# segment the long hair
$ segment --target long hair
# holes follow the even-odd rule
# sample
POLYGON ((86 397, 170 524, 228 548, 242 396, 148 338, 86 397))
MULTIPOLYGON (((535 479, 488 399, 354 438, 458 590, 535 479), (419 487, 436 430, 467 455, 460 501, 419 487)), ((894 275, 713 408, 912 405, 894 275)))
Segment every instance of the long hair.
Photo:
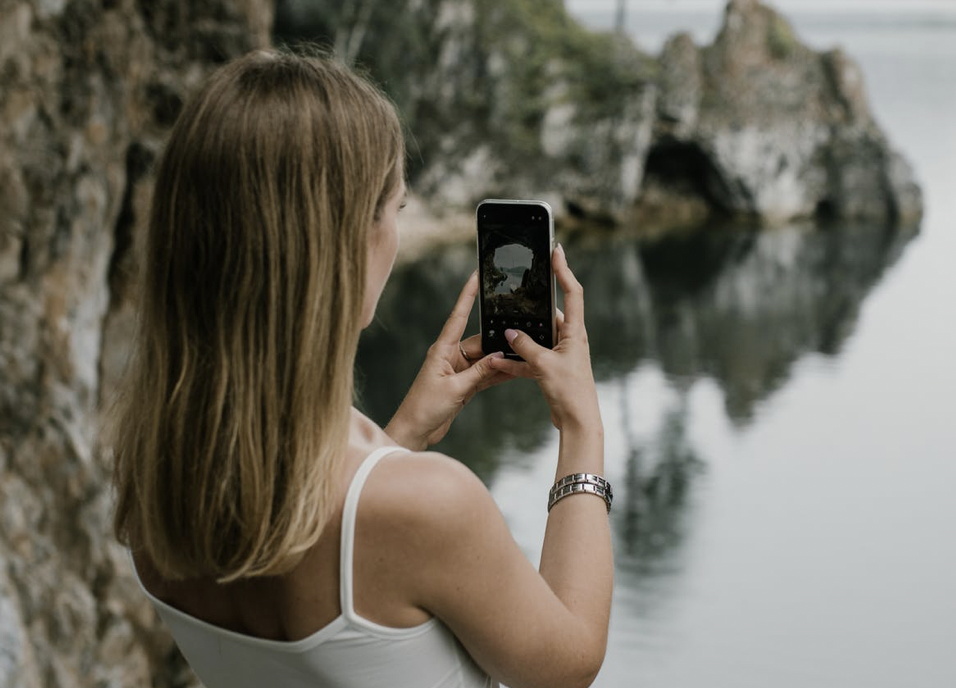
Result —
POLYGON ((219 69, 184 109, 174 127, 158 169, 150 217, 139 311, 140 324, 113 432, 116 536, 148 554, 162 575, 171 579, 211 575, 221 582, 290 571, 317 540, 331 516, 333 491, 347 443, 355 355, 361 327, 370 229, 403 175, 404 145, 399 121, 391 103, 371 84, 330 59, 259 50, 219 69))

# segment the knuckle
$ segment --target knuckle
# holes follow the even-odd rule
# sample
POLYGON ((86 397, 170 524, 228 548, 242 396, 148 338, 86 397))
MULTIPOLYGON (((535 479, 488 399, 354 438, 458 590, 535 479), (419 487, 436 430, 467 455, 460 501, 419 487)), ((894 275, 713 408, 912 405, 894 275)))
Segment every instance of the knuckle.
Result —
POLYGON ((578 297, 583 296, 584 289, 582 284, 573 277, 570 277, 564 286, 564 290, 567 295, 578 296, 578 297))
POLYGON ((530 336, 523 332, 519 332, 519 333, 514 339, 511 343, 512 349, 516 343, 520 348, 533 349, 534 341, 530 336))

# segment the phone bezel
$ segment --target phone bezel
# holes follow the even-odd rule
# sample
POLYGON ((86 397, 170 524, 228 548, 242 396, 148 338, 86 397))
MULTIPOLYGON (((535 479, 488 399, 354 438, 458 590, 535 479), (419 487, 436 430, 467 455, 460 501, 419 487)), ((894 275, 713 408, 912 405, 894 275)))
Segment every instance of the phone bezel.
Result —
MULTIPOLYGON (((487 339, 484 326, 484 296, 481 251, 481 213, 483 208, 504 206, 511 207, 515 206, 534 207, 540 208, 547 215, 548 235, 548 272, 550 285, 549 292, 549 313, 552 348, 557 342, 556 311, 556 296, 555 279, 551 262, 555 246, 554 231, 554 216, 550 206, 546 201, 530 199, 499 199, 494 198, 482 200, 477 206, 475 213, 476 229, 475 238, 479 277, 479 291, 478 295, 479 309, 479 323, 483 353, 486 355, 492 352, 486 349, 487 339)), ((502 350, 507 358, 522 360, 520 356, 514 352, 505 344, 508 350, 502 350)))

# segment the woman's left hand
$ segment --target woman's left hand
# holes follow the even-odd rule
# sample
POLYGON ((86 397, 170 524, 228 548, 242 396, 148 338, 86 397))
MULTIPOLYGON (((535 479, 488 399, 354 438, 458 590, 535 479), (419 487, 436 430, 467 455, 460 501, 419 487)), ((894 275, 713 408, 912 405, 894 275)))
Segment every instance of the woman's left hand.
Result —
POLYGON ((421 451, 441 440, 465 404, 479 391, 513 378, 510 374, 494 370, 488 363, 490 359, 503 357, 500 352, 482 356, 480 334, 461 340, 478 290, 477 270, 467 281, 437 340, 428 350, 425 361, 404 400, 385 430, 393 440, 414 451, 421 451))

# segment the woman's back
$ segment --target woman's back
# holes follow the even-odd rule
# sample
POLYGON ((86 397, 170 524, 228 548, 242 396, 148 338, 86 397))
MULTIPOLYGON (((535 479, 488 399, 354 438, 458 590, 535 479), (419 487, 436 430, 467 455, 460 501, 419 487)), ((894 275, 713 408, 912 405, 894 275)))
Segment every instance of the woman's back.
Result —
MULTIPOLYGON (((375 581, 375 567, 356 576, 355 551, 364 559, 376 558, 365 538, 355 539, 358 505, 366 481, 383 456, 405 451, 387 444, 346 465, 357 467, 343 494, 341 514, 297 568, 287 576, 249 580, 223 586, 207 579, 166 584, 141 556, 136 562, 144 587, 193 669, 208 688, 274 685, 289 686, 409 686, 464 687, 493 685, 443 624, 426 613, 395 600, 394 590, 384 581, 375 581), (356 612, 356 599, 362 608, 371 610, 368 617, 356 612)), ((350 446, 350 454, 356 454, 370 445, 350 446)))

